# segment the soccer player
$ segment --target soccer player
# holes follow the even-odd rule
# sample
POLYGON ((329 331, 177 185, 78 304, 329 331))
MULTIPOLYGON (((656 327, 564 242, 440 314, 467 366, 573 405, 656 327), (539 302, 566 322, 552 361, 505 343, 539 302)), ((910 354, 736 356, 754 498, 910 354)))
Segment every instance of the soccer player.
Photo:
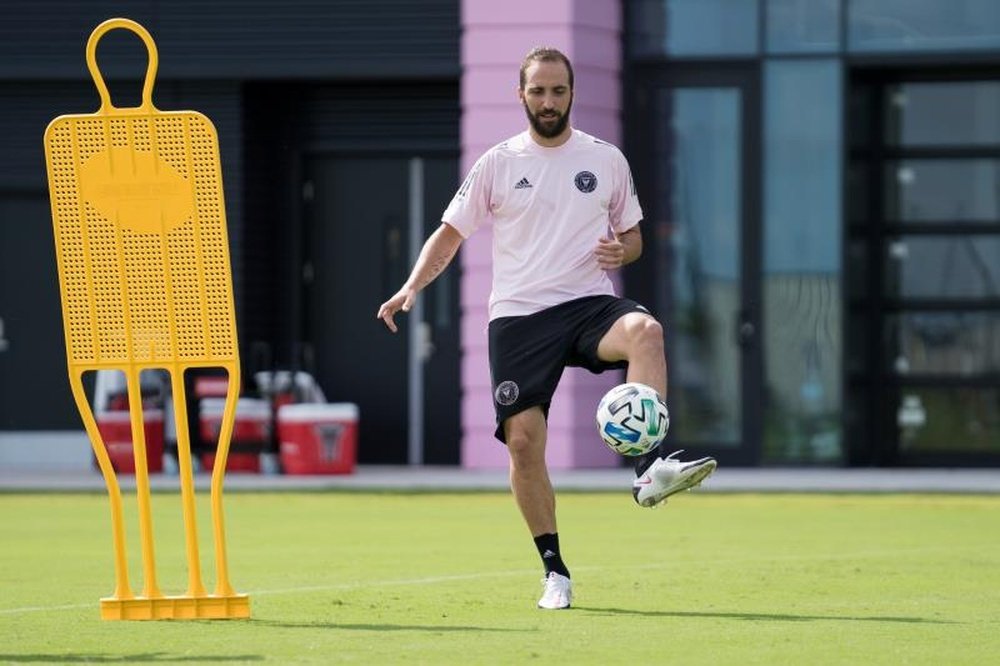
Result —
MULTIPOLYGON (((608 273, 638 259, 643 245, 638 225, 642 214, 626 159, 616 147, 573 128, 569 123, 574 91, 573 66, 564 54, 553 48, 533 48, 522 61, 517 94, 528 118, 527 130, 488 150, 473 167, 442 216, 442 224, 427 240, 403 288, 380 306, 377 315, 395 333, 394 314, 409 311, 416 296, 446 268, 463 242, 489 217, 493 225, 493 282, 489 305, 489 356, 497 424, 496 437, 509 448, 511 489, 546 569, 539 608, 569 608, 572 597, 571 575, 560 553, 555 510, 555 497, 545 461, 548 408, 565 366, 581 366, 595 373, 627 366, 627 381, 645 383, 666 397, 667 377, 662 327, 641 304, 615 295, 608 273)), ((654 507, 673 494, 697 485, 716 469, 712 457, 685 463, 656 450, 637 459, 633 495, 639 506, 654 507)))

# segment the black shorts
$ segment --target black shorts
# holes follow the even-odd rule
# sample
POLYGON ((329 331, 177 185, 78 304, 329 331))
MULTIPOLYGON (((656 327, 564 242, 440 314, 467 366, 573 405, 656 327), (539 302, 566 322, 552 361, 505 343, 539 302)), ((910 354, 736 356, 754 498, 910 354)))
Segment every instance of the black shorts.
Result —
POLYGON ((620 317, 631 312, 650 313, 633 300, 604 295, 580 298, 525 316, 500 317, 491 321, 488 328, 490 369, 497 424, 495 437, 505 444, 504 420, 531 407, 541 406, 547 419, 551 400, 565 367, 582 367, 594 373, 627 367, 627 361, 605 362, 598 358, 597 351, 600 340, 620 317))

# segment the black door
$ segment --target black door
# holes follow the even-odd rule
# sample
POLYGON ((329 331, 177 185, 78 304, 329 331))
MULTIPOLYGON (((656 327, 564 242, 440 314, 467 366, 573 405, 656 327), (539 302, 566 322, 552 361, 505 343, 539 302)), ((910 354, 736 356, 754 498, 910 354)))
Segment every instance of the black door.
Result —
POLYGON ((996 464, 1000 459, 1000 188, 1000 69, 929 69, 917 71, 894 69, 855 69, 851 76, 848 115, 846 272, 848 277, 847 422, 852 463, 884 465, 961 465, 996 464))
POLYGON ((708 454, 720 456, 728 464, 756 464, 759 459, 761 432, 761 383, 759 271, 759 107, 756 69, 701 66, 694 68, 659 68, 639 75, 635 111, 638 118, 628 144, 633 147, 635 175, 644 206, 644 256, 635 269, 626 270, 627 292, 652 306, 666 329, 669 378, 668 402, 672 420, 669 438, 673 447, 686 449, 690 455, 708 454))
POLYGON ((0 319, 3 325, 0 340, 0 430, 33 430, 80 429, 81 422, 69 389, 57 271, 50 208, 46 194, 13 193, 0 196, 0 319))
MULTIPOLYGON (((375 316, 379 305, 401 287, 411 268, 410 244, 412 156, 328 154, 309 157, 305 165, 304 329, 306 338, 313 349, 317 377, 329 400, 358 403, 360 410, 359 462, 401 464, 410 460, 409 371, 410 327, 421 326, 421 355, 423 374, 423 462, 430 464, 458 463, 460 427, 458 261, 421 294, 424 321, 418 323, 407 313, 396 316, 400 331, 393 336, 375 316)), ((420 243, 439 225, 440 215, 457 186, 457 160, 450 156, 422 156, 423 223, 420 243)))

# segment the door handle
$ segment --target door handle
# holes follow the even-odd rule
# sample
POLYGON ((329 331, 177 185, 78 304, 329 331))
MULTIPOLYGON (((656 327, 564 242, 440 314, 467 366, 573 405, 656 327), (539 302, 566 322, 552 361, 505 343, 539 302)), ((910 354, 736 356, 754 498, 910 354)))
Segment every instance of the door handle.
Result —
POLYGON ((736 342, 741 346, 745 346, 751 343, 756 334, 756 328, 753 322, 749 318, 745 312, 741 312, 738 316, 736 330, 736 342))
POLYGON ((419 323, 419 332, 418 353, 421 362, 427 362, 433 354, 435 350, 435 346, 432 339, 432 328, 429 322, 424 321, 419 323))
POLYGON ((0 352, 6 351, 9 347, 9 341, 5 338, 4 331, 4 322, 2 318, 0 318, 0 352))

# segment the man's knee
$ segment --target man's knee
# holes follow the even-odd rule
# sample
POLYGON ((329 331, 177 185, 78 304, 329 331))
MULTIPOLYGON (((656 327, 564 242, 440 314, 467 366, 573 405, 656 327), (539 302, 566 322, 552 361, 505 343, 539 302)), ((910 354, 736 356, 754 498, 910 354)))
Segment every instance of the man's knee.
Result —
POLYGON ((526 433, 518 432, 507 436, 507 447, 511 458, 515 463, 528 462, 535 453, 537 445, 526 433))
POLYGON ((540 460, 544 461, 544 419, 541 415, 524 412, 509 418, 505 424, 506 442, 510 456, 515 465, 525 465, 536 463, 540 460))
POLYGON ((664 334, 662 326, 657 320, 650 316, 644 316, 634 319, 627 328, 627 329, 633 348, 654 348, 663 349, 663 344, 664 334))

